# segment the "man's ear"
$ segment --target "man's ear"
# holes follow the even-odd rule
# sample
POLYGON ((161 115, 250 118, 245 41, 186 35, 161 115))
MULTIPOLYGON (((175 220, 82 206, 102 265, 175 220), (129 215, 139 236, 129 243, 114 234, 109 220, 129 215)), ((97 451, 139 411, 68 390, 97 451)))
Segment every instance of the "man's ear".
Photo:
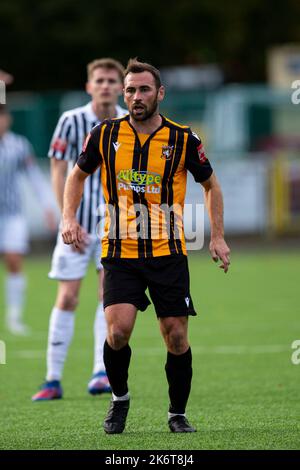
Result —
POLYGON ((87 93, 87 94, 91 95, 90 88, 90 84, 88 80, 85 85, 85 89, 87 93))
POLYGON ((162 101, 164 99, 165 95, 165 90, 164 86, 162 86, 159 88, 158 95, 158 101, 162 101))

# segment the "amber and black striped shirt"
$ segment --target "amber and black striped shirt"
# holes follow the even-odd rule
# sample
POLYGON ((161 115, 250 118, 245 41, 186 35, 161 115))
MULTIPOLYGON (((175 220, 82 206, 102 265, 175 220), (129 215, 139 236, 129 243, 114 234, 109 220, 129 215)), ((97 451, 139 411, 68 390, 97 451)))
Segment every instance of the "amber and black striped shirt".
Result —
POLYGON ((106 203, 105 234, 102 240, 102 257, 141 258, 155 257, 173 254, 186 254, 183 224, 183 211, 186 188, 187 170, 192 173, 196 182, 202 182, 209 178, 213 171, 209 162, 205 155, 201 141, 187 126, 182 126, 162 116, 161 126, 150 135, 138 134, 131 124, 128 115, 122 118, 104 121, 93 129, 87 139, 77 164, 85 172, 91 174, 101 165, 101 180, 106 203))

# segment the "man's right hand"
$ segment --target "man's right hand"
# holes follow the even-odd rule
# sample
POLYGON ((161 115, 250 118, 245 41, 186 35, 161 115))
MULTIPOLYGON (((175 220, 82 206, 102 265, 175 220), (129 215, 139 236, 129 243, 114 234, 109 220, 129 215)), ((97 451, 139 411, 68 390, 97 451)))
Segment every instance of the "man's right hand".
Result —
POLYGON ((74 246, 76 245, 72 244, 72 249, 73 251, 78 253, 83 254, 85 253, 86 249, 90 242, 89 236, 85 229, 82 227, 81 226, 82 234, 82 242, 78 244, 80 245, 76 247, 74 246))
POLYGON ((76 249, 80 251, 82 244, 85 240, 85 232, 76 219, 76 218, 72 219, 63 220, 62 237, 65 244, 72 244, 75 248, 76 249))

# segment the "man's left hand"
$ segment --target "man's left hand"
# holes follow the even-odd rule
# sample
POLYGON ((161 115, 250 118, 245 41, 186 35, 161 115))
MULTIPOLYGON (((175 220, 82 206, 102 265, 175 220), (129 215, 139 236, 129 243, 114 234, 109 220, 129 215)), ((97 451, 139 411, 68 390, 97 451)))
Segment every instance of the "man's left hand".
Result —
POLYGON ((230 263, 230 250, 224 239, 225 238, 212 238, 210 242, 209 248, 212 258, 215 262, 222 261, 220 268, 223 269, 226 274, 228 270, 230 263))

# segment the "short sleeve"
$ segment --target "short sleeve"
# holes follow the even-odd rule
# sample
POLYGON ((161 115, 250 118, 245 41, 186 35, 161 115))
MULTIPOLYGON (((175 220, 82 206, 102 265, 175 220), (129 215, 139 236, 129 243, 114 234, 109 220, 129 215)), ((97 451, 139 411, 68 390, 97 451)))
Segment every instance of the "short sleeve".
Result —
POLYGON ((200 138, 194 133, 190 131, 187 142, 186 152, 185 165, 186 169, 192 173, 196 182, 203 182, 208 179, 211 175, 213 171, 210 163, 205 154, 204 148, 200 138))
POLYGON ((101 123, 92 129, 92 131, 88 135, 84 143, 82 151, 77 162, 80 169, 87 173, 91 174, 101 165, 102 161, 102 156, 100 152, 99 146, 101 131, 101 123))
POLYGON ((55 129, 49 148, 48 157, 52 158, 56 158, 58 160, 62 160, 71 161, 73 158, 73 150, 76 143, 74 140, 74 125, 72 116, 64 113, 60 118, 55 129))

